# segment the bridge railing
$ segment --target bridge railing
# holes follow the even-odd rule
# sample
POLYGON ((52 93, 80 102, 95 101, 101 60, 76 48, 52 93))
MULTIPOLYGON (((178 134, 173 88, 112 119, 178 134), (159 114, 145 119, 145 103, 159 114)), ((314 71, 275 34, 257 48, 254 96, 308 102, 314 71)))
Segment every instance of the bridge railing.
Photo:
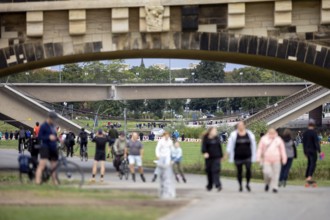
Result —
POLYGON ((303 101, 305 102, 310 99, 314 98, 328 90, 318 85, 313 85, 311 86, 306 88, 290 96, 270 107, 264 110, 259 112, 247 119, 245 120, 246 124, 250 124, 256 121, 269 121, 276 118, 277 117, 287 111, 292 109, 298 105, 303 101))
POLYGON ((20 3, 29 2, 33 2, 48 1, 70 1, 68 0, 0 0, 0 4, 3 3, 20 3))

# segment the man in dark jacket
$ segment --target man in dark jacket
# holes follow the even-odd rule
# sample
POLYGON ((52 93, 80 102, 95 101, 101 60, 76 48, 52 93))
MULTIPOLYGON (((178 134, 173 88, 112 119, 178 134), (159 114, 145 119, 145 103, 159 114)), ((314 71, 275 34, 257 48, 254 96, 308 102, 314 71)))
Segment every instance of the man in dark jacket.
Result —
POLYGON ((80 155, 82 159, 84 155, 83 154, 84 150, 87 153, 88 136, 88 134, 83 127, 82 129, 81 127, 81 132, 79 134, 78 139, 79 137, 80 149, 80 155))
MULTIPOLYGON (((54 169, 56 167, 58 159, 57 140, 58 140, 55 125, 55 121, 57 118, 57 114, 54 112, 50 112, 46 121, 41 125, 40 130, 38 136, 39 139, 41 144, 40 151, 40 160, 37 168, 36 175, 36 184, 41 184, 41 179, 42 173, 46 166, 48 160, 50 161, 51 165, 51 169, 54 169)), ((56 177, 56 172, 53 172, 52 177, 54 184, 57 185, 58 183, 56 177)))
POLYGON ((306 181, 312 181, 312 177, 314 173, 316 166, 318 154, 319 153, 321 152, 319 139, 316 131, 315 130, 315 122, 312 118, 311 120, 310 118, 308 126, 308 130, 304 132, 303 137, 303 143, 304 153, 308 160, 308 162, 305 177, 306 175, 306 181))
POLYGON ((65 144, 67 148, 67 157, 71 156, 72 158, 73 156, 73 147, 75 144, 75 135, 74 133, 70 131, 66 136, 65 143, 65 144))

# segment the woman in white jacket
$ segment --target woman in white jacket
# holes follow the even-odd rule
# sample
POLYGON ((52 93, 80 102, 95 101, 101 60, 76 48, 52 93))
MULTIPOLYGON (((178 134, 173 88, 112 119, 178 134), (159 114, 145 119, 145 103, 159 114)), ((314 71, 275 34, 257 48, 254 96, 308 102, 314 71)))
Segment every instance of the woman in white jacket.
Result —
POLYGON ((173 143, 168 132, 164 132, 163 137, 158 141, 155 152, 158 162, 157 166, 159 171, 160 183, 160 189, 159 193, 161 198, 174 198, 175 196, 175 190, 173 178, 173 172, 171 164, 171 158, 173 146, 173 143))
POLYGON ((254 134, 251 131, 247 130, 243 121, 240 121, 237 125, 237 130, 233 131, 230 135, 227 146, 227 152, 229 155, 229 162, 233 163, 234 162, 236 166, 237 172, 237 178, 239 185, 239 191, 241 192, 243 191, 242 182, 243 164, 246 169, 246 188, 250 193, 251 189, 249 184, 252 172, 251 174, 251 167, 252 163, 256 161, 256 143, 254 134))

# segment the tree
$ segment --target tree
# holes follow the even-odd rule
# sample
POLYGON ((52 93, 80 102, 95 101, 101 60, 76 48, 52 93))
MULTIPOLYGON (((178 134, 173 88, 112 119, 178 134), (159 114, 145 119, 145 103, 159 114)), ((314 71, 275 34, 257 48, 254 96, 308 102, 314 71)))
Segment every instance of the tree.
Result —
POLYGON ((148 100, 147 102, 147 106, 146 106, 148 111, 153 112, 158 118, 162 118, 162 113, 166 106, 166 101, 164 100, 148 100))
POLYGON ((201 61, 193 71, 194 75, 189 76, 192 81, 201 82, 224 82, 225 73, 224 69, 226 65, 225 63, 216 62, 212 61, 201 61))
POLYGON ((70 83, 75 82, 80 82, 83 78, 83 68, 77 63, 73 63, 69 64, 65 64, 62 70, 62 82, 70 83))

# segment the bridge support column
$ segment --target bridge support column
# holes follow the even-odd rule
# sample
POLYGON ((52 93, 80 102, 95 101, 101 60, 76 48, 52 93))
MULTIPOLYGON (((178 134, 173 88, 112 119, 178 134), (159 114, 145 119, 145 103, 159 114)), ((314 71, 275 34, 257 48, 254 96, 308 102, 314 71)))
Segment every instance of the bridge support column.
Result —
POLYGON ((322 105, 309 112, 309 117, 310 119, 314 119, 316 123, 317 128, 318 127, 321 127, 322 125, 322 105))

